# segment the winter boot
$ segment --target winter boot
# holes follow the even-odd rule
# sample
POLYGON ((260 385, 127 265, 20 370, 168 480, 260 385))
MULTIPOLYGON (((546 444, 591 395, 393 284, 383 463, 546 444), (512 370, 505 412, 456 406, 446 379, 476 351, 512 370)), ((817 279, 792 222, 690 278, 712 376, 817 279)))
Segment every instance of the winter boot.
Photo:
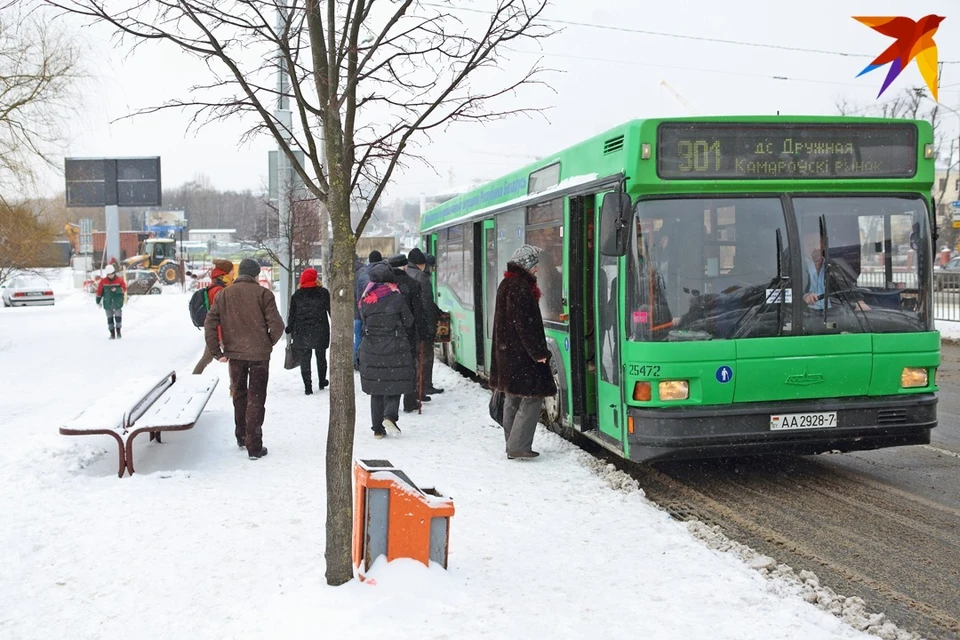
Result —
POLYGON ((383 426, 378 427, 373 427, 373 434, 376 439, 382 439, 386 436, 386 432, 383 426))
POLYGON ((109 330, 110 334, 110 339, 112 340, 116 338, 116 330, 112 327, 111 326, 109 330))
POLYGON ((121 328, 118 324, 118 326, 116 326, 116 338, 119 339, 122 337, 121 332, 121 328))
POLYGON ((257 460, 267 455, 268 451, 267 447, 262 447, 259 453, 249 455, 249 460, 257 460))
POLYGON ((389 430, 390 435, 400 435, 401 431, 397 424, 395 419, 385 417, 383 423, 385 430, 389 430))

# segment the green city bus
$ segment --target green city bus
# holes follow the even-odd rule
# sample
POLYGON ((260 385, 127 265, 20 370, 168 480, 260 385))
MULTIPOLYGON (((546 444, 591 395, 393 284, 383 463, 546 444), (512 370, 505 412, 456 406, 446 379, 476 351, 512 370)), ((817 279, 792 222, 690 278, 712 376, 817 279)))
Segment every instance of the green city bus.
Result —
POLYGON ((555 431, 579 432, 627 459, 645 461, 781 453, 807 454, 928 443, 936 421, 935 373, 940 361, 940 338, 933 325, 932 246, 936 238, 931 192, 934 176, 933 132, 928 122, 871 118, 753 116, 633 120, 425 211, 421 218, 422 246, 437 255, 436 302, 451 315, 452 341, 440 345, 442 359, 485 378, 489 361, 496 291, 510 255, 524 242, 543 248, 537 275, 541 307, 558 395, 546 400, 543 419, 555 431))

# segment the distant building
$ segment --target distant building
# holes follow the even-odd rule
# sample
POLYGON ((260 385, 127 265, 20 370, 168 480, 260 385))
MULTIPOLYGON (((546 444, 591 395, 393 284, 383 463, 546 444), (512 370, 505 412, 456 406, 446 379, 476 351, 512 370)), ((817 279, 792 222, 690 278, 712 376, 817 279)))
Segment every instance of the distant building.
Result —
POLYGON ((213 241, 216 243, 232 243, 236 234, 236 229, 190 229, 188 232, 188 237, 191 242, 202 242, 206 243, 213 241))

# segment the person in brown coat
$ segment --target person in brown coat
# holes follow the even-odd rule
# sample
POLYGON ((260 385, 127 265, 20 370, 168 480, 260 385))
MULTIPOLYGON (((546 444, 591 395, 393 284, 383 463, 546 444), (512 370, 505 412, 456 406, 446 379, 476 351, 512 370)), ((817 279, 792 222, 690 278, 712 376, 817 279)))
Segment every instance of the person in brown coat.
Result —
POLYGON ((270 356, 273 348, 284 335, 284 323, 279 313, 273 293, 257 283, 260 267, 254 260, 244 258, 239 265, 238 276, 233 283, 218 294, 205 319, 204 328, 206 343, 211 354, 221 362, 229 362, 231 383, 233 387, 233 397, 236 439, 239 447, 246 447, 251 461, 267 455, 267 448, 262 445, 262 425, 264 420, 270 356))
POLYGON ((505 394, 503 424, 508 459, 527 459, 536 457, 540 454, 531 449, 544 397, 553 396, 557 391, 549 364, 551 355, 547 346, 539 303, 540 293, 535 276, 541 248, 525 244, 516 250, 507 264, 507 269, 497 291, 494 320, 493 339, 489 384, 492 389, 501 390, 505 394))

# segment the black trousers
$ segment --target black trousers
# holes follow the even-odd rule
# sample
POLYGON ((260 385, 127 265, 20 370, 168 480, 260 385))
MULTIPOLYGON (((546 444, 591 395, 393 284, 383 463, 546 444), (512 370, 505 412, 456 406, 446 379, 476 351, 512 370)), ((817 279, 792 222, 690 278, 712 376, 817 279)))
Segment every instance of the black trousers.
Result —
POLYGON ((385 417, 397 422, 399 418, 400 395, 392 395, 388 396, 378 395, 371 395, 371 410, 372 430, 377 431, 383 429, 383 420, 385 417))
POLYGON ((318 378, 318 385, 324 385, 326 381, 327 370, 326 349, 321 349, 296 349, 299 361, 302 380, 306 388, 312 388, 311 367, 312 353, 316 354, 318 378))

